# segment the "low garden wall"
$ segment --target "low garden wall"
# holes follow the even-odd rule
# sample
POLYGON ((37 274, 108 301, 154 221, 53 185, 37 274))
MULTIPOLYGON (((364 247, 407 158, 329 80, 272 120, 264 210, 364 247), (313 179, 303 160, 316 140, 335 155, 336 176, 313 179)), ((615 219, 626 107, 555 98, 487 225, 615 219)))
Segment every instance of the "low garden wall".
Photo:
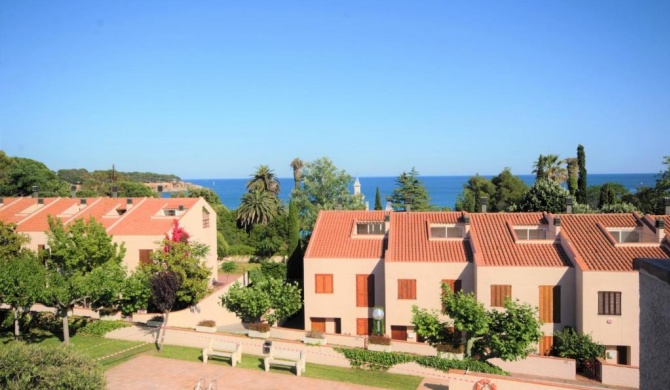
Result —
POLYGON ((560 379, 565 379, 574 380, 576 372, 576 361, 572 359, 544 356, 530 355, 524 359, 507 362, 497 358, 488 360, 489 362, 508 372, 513 373, 542 376, 560 379))
POLYGON ((636 388, 640 388, 640 382, 639 367, 613 364, 607 363, 604 359, 598 358, 601 366, 601 382, 606 385, 622 386, 636 388))

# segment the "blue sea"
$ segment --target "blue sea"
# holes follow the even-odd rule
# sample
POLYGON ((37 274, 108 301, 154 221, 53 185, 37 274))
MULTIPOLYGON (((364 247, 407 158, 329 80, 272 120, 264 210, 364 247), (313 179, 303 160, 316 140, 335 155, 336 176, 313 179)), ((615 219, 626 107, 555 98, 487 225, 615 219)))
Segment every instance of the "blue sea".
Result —
MULTIPOLYGON (((453 209, 458 195, 463 191, 463 187, 471 176, 419 176, 431 198, 431 203, 440 207, 449 207, 453 209)), ((248 179, 185 179, 184 181, 212 189, 218 194, 224 205, 230 209, 236 209, 239 205, 241 196, 246 192, 246 184, 248 179)), ((652 187, 656 184, 657 173, 646 173, 642 174, 588 174, 588 186, 602 184, 608 182, 617 182, 628 188, 631 192, 635 192, 637 187, 644 186, 652 187)), ((370 208, 374 207, 375 192, 378 186, 384 205, 386 197, 390 196, 396 185, 396 177, 360 177, 361 191, 370 204, 370 208)), ((287 202, 295 181, 291 178, 280 178, 280 199, 287 202)), ((528 185, 532 185, 535 179, 535 175, 519 175, 528 185)), ((495 176, 481 175, 489 179, 495 176)), ((353 182, 351 189, 353 193, 353 182)))

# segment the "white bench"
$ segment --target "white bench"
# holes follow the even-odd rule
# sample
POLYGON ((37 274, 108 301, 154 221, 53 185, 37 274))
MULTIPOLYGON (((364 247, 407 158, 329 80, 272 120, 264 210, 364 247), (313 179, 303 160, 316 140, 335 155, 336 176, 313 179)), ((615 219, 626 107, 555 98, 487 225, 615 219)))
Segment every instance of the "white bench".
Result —
POLYGON ((297 376, 299 376, 305 372, 305 351, 276 350, 272 349, 269 355, 264 358, 264 367, 266 372, 269 371, 270 366, 274 365, 282 366, 295 367, 297 376))
POLYGON ((211 339, 209 347, 203 349, 202 352, 203 359, 203 363, 207 363, 208 357, 216 356, 223 357, 227 357, 231 358, 231 363, 234 368, 237 362, 241 362, 242 352, 242 348, 240 343, 229 342, 225 341, 211 339))

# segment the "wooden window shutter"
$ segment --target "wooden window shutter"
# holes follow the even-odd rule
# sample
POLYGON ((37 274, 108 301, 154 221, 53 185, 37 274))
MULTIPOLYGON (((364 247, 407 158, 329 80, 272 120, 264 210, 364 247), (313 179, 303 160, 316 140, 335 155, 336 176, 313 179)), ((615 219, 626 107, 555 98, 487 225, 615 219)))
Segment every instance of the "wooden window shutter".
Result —
POLYGON ((550 355, 551 351, 553 347, 553 336, 542 336, 539 343, 539 351, 538 351, 541 356, 545 356, 550 355))
POLYGON ((333 293, 333 274, 315 274, 315 293, 333 293))
POLYGON ((333 276, 332 274, 328 274, 327 276, 326 274, 326 292, 329 293, 333 293, 334 291, 333 280, 333 276))
POLYGON ((539 286, 540 291, 539 302, 539 310, 540 320, 545 323, 561 323, 561 290, 560 286, 539 286))
POLYGON ((442 280, 442 283, 447 284, 453 293, 456 293, 462 290, 462 282, 460 279, 456 280, 448 280, 444 279, 446 280, 442 280))
POLYGON ((356 327, 357 331, 356 335, 365 335, 369 334, 368 323, 368 318, 357 318, 357 325, 356 327))
POLYGON ((506 298, 511 298, 511 285, 491 285, 491 306, 496 307, 503 307, 506 298))
POLYGON ((147 264, 151 263, 151 256, 152 250, 148 249, 140 249, 139 252, 139 263, 142 264, 147 264))
POLYGON ((398 299, 416 299, 416 279, 398 279, 398 299))
POLYGON ((362 274, 356 274, 356 307, 368 307, 368 299, 367 295, 368 289, 368 275, 362 274))

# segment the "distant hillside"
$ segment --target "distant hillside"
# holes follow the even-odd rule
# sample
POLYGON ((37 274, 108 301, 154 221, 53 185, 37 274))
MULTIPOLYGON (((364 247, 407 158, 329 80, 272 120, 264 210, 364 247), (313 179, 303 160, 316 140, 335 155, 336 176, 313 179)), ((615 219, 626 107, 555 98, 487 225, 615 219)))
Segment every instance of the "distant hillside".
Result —
POLYGON ((182 181, 179 176, 172 174, 162 174, 150 172, 127 172, 108 170, 100 170, 90 172, 82 168, 78 169, 62 169, 57 171, 57 175, 60 180, 73 184, 85 183, 86 181, 100 177, 105 177, 109 178, 114 177, 116 181, 127 181, 143 183, 174 182, 182 181))

